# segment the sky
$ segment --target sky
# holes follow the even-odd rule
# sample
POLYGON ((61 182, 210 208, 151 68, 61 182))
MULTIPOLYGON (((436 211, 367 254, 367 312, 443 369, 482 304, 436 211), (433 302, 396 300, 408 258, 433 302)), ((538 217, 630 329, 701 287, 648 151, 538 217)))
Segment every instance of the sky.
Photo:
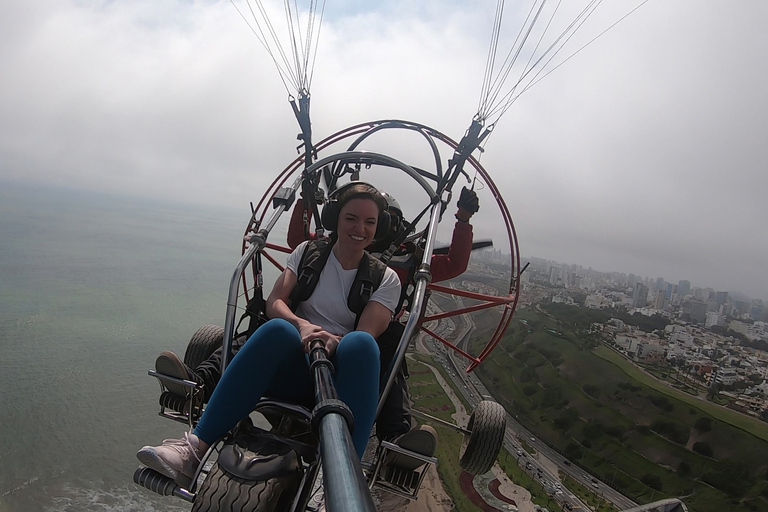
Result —
MULTIPOLYGON (((683 278, 696 285, 768 300, 768 236, 764 235, 768 211, 768 96, 764 92, 768 71, 768 4, 762 0, 650 0, 523 94, 499 120, 480 157, 512 214, 522 255, 677 282, 683 278)), ((47 0, 43 2, 5 2, 0 19, 0 180, 62 185, 71 188, 246 208, 296 155, 298 127, 287 101, 288 93, 270 57, 230 1, 135 0, 128 2, 81 0, 47 0)), ((321 26, 311 84, 313 132, 318 139, 358 122, 396 118, 420 122, 459 140, 477 112, 496 4, 492 0, 328 1, 321 26)), ((584 25, 560 56, 567 56, 643 1, 606 1, 584 25)), ((516 8, 531 2, 507 2, 499 39, 499 56, 507 54, 523 20, 516 8)), ((476 237, 499 237, 486 187, 475 223, 476 237)), ((282 1, 262 0, 276 26, 283 23, 282 1)), ((554 23, 573 19, 563 10, 553 17, 554 23)))

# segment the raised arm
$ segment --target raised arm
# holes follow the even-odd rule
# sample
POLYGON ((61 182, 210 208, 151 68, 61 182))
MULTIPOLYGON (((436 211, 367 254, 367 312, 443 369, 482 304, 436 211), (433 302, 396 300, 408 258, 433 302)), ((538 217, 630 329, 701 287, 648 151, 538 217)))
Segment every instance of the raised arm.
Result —
POLYGON ((448 255, 433 255, 431 262, 433 282, 437 282, 457 277, 465 271, 468 265, 472 248, 473 238, 473 230, 469 221, 474 213, 479 210, 479 203, 477 195, 473 190, 463 187, 457 204, 458 208, 456 215, 457 220, 449 250, 448 255))

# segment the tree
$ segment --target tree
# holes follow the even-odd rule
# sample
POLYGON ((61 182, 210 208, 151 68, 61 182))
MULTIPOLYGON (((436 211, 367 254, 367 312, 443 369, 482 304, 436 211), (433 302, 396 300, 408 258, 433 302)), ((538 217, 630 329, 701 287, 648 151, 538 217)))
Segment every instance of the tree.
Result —
POLYGON ((564 449, 564 454, 567 459, 573 460, 577 460, 584 456, 585 451, 578 443, 570 442, 564 449))
POLYGON ((597 386, 589 384, 585 384, 582 389, 586 394, 595 399, 598 399, 600 396, 600 390, 597 386))
POLYGON ((658 420, 653 422, 650 428, 657 433, 675 443, 683 445, 687 442, 689 435, 689 426, 670 421, 658 420))
POLYGON ((608 435, 615 438, 619 439, 623 437, 626 431, 624 427, 620 425, 612 425, 603 428, 603 431, 608 435))
POLYGON ((731 497, 737 498, 743 497, 746 493, 755 483, 755 478, 746 465, 742 463, 728 459, 717 464, 713 470, 702 475, 702 480, 716 488, 725 492, 731 497))
POLYGON ((718 396, 720 389, 720 385, 716 382, 712 382, 711 386, 708 389, 707 395, 707 399, 712 400, 713 400, 718 396))
POLYGON ((712 426, 712 422, 711 418, 707 417, 702 417, 697 419, 694 425, 697 430, 701 433, 705 433, 711 431, 712 426))
POLYGON ((704 442, 695 442, 692 447, 693 451, 707 457, 712 457, 713 453, 712 449, 708 443, 704 442))
POLYGON ((592 440, 596 440, 600 438, 603 434, 603 426, 600 422, 590 421, 583 429, 583 433, 586 439, 592 440))
POLYGON ((563 431, 566 431, 572 427, 578 419, 578 411, 572 408, 567 408, 559 415, 553 420, 553 422, 557 428, 563 431))
POLYGON ((537 379, 537 376, 535 370, 531 368, 527 367, 522 370, 519 378, 520 382, 528 382, 533 381, 534 383, 537 379))
POLYGON ((642 483, 655 490, 660 491, 662 490, 662 480, 658 475, 654 474, 645 474, 640 479, 642 483))

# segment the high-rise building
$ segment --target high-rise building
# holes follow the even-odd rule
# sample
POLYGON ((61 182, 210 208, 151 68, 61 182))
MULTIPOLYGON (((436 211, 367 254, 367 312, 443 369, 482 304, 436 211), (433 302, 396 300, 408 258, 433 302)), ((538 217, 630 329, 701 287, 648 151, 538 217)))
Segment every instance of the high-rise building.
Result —
POLYGON ((717 312, 706 312, 705 328, 709 328, 713 326, 725 326, 725 316, 717 312))
POLYGON ((637 282, 634 287, 633 298, 633 307, 643 307, 647 304, 648 291, 648 287, 641 283, 642 282, 637 282))
POLYGON ((689 294, 691 289, 691 285, 690 281, 684 280, 680 280, 677 286, 677 292, 681 297, 682 298, 689 294))
POLYGON ((655 290, 658 291, 665 291, 666 289, 666 283, 663 277, 658 277, 656 280, 655 290))
POLYGON ((704 324, 706 320, 707 308, 707 304, 695 299, 688 299, 683 302, 682 307, 683 319, 697 323, 704 324))
POLYGON ((715 296, 715 301, 718 305, 722 305, 725 304, 728 299, 728 292, 717 292, 715 296))
POLYGON ((751 303, 745 300, 736 300, 738 301, 734 301, 734 306, 736 310, 739 314, 746 314, 750 311, 751 307, 751 303))

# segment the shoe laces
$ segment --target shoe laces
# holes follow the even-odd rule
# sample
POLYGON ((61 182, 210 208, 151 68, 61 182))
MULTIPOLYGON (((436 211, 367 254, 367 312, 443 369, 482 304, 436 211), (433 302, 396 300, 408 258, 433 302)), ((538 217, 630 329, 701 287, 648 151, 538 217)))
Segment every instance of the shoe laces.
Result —
POLYGON ((183 455, 186 453, 191 453, 194 458, 200 463, 201 459, 196 448, 191 442, 189 433, 185 431, 183 439, 167 439, 163 441, 163 445, 176 451, 183 455))

